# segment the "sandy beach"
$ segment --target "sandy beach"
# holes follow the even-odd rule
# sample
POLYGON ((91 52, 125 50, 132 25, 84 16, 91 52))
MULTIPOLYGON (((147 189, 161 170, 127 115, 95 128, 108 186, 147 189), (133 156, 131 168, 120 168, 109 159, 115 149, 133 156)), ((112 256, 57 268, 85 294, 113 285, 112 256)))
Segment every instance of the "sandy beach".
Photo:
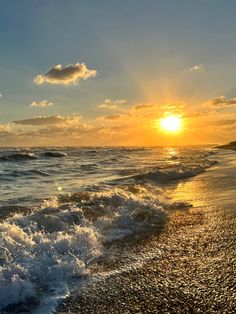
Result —
MULTIPOLYGON (((187 210, 173 212, 168 222, 159 235, 150 236, 133 243, 129 241, 112 245, 107 252, 107 261, 101 268, 99 274, 94 275, 94 279, 74 289, 74 293, 59 306, 57 313, 180 313, 236 313, 236 281, 235 276, 236 254, 235 240, 236 232, 236 196, 235 192, 236 182, 236 170, 234 156, 230 154, 223 161, 206 172, 192 179, 179 183, 177 187, 173 187, 173 196, 176 200, 185 198, 189 200, 193 206, 187 210), (139 262, 139 256, 142 256, 142 262, 139 262), (138 262, 134 261, 135 255, 138 262)), ((94 272, 98 271, 95 266, 94 272)))

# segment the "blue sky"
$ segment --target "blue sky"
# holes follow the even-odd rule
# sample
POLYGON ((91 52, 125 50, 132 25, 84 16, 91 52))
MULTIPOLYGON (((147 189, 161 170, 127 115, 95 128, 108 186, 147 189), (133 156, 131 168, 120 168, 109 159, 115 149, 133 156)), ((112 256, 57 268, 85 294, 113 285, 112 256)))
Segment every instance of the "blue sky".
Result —
MULTIPOLYGON (((4 124, 13 121, 35 117, 56 115, 67 116, 78 114, 90 121, 102 113, 98 107, 106 99, 128 99, 124 107, 128 109, 138 103, 153 103, 162 104, 180 101, 193 110, 201 110, 202 103, 215 97, 223 95, 228 98, 234 98, 236 93, 235 57, 236 53, 236 22, 235 18, 236 2, 232 0, 116 0, 63 0, 12 0, 2 2, 0 13, 0 33, 1 37, 0 62, 0 92, 3 96, 0 100, 0 122, 4 124), (37 75, 46 73, 57 64, 64 66, 83 62, 90 69, 98 71, 95 77, 80 81, 80 83, 63 86, 59 84, 48 84, 36 85, 33 81, 37 75), (45 100, 53 102, 54 106, 44 107, 29 107, 33 101, 39 102, 45 100), (201 68, 190 71, 194 66, 201 66, 201 68)), ((232 107, 229 114, 233 114, 232 107)))

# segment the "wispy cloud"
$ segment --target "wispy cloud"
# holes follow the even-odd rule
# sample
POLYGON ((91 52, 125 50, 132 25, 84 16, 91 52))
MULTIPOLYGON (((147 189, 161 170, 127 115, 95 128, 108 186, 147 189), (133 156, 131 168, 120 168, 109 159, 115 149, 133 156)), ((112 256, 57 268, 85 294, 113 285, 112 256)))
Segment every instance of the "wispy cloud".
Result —
POLYGON ((221 119, 223 120, 218 120, 211 122, 211 126, 212 125, 226 126, 235 125, 236 123, 236 119, 221 119))
POLYGON ((103 116, 102 119, 107 120, 117 120, 121 118, 123 116, 119 114, 112 114, 114 115, 103 116))
MULTIPOLYGON (((59 115, 55 115, 51 116, 41 116, 30 118, 31 119, 17 120, 13 121, 13 123, 21 125, 29 125, 36 126, 43 125, 58 124, 65 123, 69 118, 64 117, 59 115)), ((80 117, 77 117, 77 119, 79 118, 80 120, 80 117)))
POLYGON ((183 109, 185 107, 185 103, 181 102, 174 102, 166 104, 165 104, 160 107, 163 108, 166 110, 168 109, 169 110, 183 109))
POLYGON ((54 84, 66 85, 75 84, 79 83, 81 79, 85 80, 96 75, 96 70, 92 70, 88 69, 86 65, 83 63, 77 63, 75 64, 70 64, 64 67, 60 64, 57 65, 50 69, 46 74, 42 74, 38 75, 34 78, 34 82, 38 85, 45 83, 54 84))
POLYGON ((214 109, 223 109, 232 107, 236 107, 236 98, 226 98, 226 97, 222 95, 211 99, 207 101, 204 105, 206 107, 208 107, 214 109))
POLYGON ((194 71, 197 72, 204 71, 205 69, 205 67, 201 64, 196 64, 198 65, 193 65, 189 70, 189 71, 194 72, 194 71))
POLYGON ((99 105, 98 104, 98 108, 109 109, 115 109, 119 107, 119 105, 126 104, 127 102, 127 100, 125 99, 119 99, 115 100, 109 99, 105 99, 103 103, 99 105))
POLYGON ((161 107, 164 111, 164 114, 167 115, 172 114, 183 115, 184 112, 186 112, 185 106, 186 107, 185 103, 177 101, 175 102, 174 102, 162 105, 161 107))
POLYGON ((44 101, 33 101, 30 106, 31 107, 43 107, 41 108, 46 107, 54 106, 54 103, 47 100, 42 100, 44 101))
POLYGON ((4 97, 3 96, 1 92, 0 94, 0 98, 4 97))
POLYGON ((150 109, 156 107, 156 104, 138 104, 134 106, 133 109, 138 110, 143 110, 150 109))

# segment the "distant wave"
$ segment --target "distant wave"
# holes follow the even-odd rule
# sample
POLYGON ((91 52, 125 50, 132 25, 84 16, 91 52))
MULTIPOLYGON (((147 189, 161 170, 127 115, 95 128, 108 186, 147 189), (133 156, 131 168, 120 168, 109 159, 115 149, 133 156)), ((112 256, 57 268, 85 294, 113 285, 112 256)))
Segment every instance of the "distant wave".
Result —
POLYGON ((50 175, 49 174, 45 172, 33 169, 29 170, 18 170, 12 171, 8 173, 8 176, 14 177, 18 176, 16 177, 23 177, 28 176, 26 177, 33 176, 41 176, 45 177, 50 175))
POLYGON ((80 169, 86 171, 88 171, 93 170, 98 168, 98 165, 93 163, 86 163, 88 164, 84 164, 80 165, 80 169))
POLYGON ((13 153, 11 154, 0 156, 0 161, 17 161, 32 160, 38 158, 32 153, 13 153))
POLYGON ((58 158, 65 157, 68 155, 64 152, 56 151, 47 151, 42 153, 38 156, 33 153, 19 152, 15 153, 11 153, 4 155, 0 156, 0 161, 4 161, 15 162, 21 161, 34 160, 38 158, 39 157, 54 158, 58 158))
POLYGON ((65 157, 68 155, 64 152, 56 151, 45 151, 47 152, 43 152, 40 156, 45 157, 52 158, 56 157, 54 158, 61 157, 65 157))

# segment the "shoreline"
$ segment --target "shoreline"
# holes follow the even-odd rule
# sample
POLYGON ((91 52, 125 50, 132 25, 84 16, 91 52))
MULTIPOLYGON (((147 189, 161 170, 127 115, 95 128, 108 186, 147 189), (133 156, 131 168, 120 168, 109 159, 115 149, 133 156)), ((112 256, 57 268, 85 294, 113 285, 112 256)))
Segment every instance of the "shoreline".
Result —
MULTIPOLYGON (((65 313, 204 313, 234 313, 236 297, 234 287, 236 286, 234 268, 236 259, 235 252, 235 239, 236 199, 232 197, 230 207, 220 204, 221 194, 215 194, 215 190, 220 191, 222 187, 218 182, 218 176, 223 175, 224 169, 207 170, 207 172, 181 184, 177 188, 177 198, 191 189, 194 193, 193 207, 187 210, 175 212, 170 218, 163 231, 159 236, 153 236, 129 247, 127 244, 112 257, 108 268, 112 269, 112 264, 115 269, 106 272, 103 268, 104 276, 100 276, 99 280, 90 282, 78 293, 74 292, 58 306, 56 313, 60 314, 65 313), (127 250, 147 257, 133 267, 116 269, 116 259, 123 260, 129 259, 127 250), (213 176, 214 189, 207 195, 203 193, 205 186, 213 176)), ((228 189, 226 194, 233 193, 233 189, 228 189)))

